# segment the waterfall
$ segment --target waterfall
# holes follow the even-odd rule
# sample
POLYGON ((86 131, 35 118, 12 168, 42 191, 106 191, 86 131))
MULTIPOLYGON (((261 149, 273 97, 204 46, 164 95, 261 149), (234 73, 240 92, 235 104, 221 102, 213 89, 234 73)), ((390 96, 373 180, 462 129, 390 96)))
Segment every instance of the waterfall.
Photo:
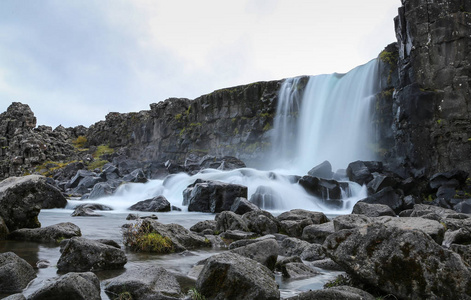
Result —
POLYGON ((336 74, 291 78, 285 80, 280 88, 272 138, 273 152, 270 164, 284 168, 294 169, 304 174, 311 168, 325 160, 329 160, 334 168, 346 168, 350 162, 357 160, 374 160, 375 156, 372 144, 371 108, 372 100, 380 89, 377 81, 378 63, 376 59, 364 65, 358 67, 345 74, 336 74))

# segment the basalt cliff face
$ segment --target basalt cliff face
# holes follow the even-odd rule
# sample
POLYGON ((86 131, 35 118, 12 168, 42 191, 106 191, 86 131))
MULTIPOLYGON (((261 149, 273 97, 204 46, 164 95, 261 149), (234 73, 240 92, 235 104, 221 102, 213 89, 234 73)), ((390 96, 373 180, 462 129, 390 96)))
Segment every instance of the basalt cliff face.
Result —
POLYGON ((470 88, 471 64, 471 2, 466 0, 402 0, 403 6, 399 8, 399 15, 394 19, 398 43, 387 47, 380 57, 385 63, 383 75, 383 91, 378 101, 376 121, 379 125, 379 141, 383 149, 384 161, 415 175, 428 174, 458 168, 471 172, 471 92, 470 88))
POLYGON ((280 81, 269 82, 260 82, 216 91, 193 100, 174 98, 150 105, 151 110, 125 114, 111 113, 106 116, 106 120, 96 123, 89 128, 87 135, 89 145, 99 145, 104 143, 113 148, 123 148, 128 156, 134 159, 148 161, 165 161, 170 160, 183 164, 188 157, 201 157, 205 155, 224 156, 235 156, 252 165, 256 165, 270 145, 269 131, 272 127, 280 81))

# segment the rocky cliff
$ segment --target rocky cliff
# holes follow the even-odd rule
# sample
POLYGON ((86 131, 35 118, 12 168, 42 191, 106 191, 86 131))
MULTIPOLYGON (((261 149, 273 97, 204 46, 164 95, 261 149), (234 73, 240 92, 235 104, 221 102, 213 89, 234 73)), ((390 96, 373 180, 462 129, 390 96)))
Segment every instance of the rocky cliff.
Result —
POLYGON ((113 148, 123 148, 129 157, 143 161, 163 161, 172 160, 182 164, 186 159, 200 157, 207 155, 224 156, 228 155, 235 156, 252 165, 256 164, 270 144, 269 131, 272 127, 280 81, 269 81, 250 84, 216 91, 193 100, 178 98, 174 98, 150 105, 151 110, 128 114, 111 113, 107 115, 105 121, 98 122, 90 127, 86 136, 89 145, 107 144, 113 148))
POLYGON ((466 0, 403 0, 395 21, 397 44, 388 46, 379 57, 385 62, 383 81, 384 90, 378 99, 376 121, 380 128, 379 140, 384 150, 384 160, 397 168, 416 175, 427 174, 458 168, 471 171, 470 155, 471 151, 471 92, 470 87, 471 65, 471 2, 466 0))

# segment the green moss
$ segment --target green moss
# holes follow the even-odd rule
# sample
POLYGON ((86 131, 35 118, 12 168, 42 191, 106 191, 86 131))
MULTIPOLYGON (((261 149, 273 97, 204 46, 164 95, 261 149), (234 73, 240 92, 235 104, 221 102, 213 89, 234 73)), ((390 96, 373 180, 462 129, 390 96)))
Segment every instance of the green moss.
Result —
POLYGON ((123 230, 123 241, 124 245, 129 246, 132 250, 140 252, 151 252, 160 254, 164 254, 171 253, 175 251, 175 247, 173 243, 169 237, 165 237, 160 234, 156 232, 151 228, 149 224, 144 224, 141 222, 136 222, 131 226, 123 230))
POLYGON ((200 293, 196 288, 193 288, 189 290, 189 294, 192 300, 206 300, 205 296, 200 293))
POLYGON ((267 131, 271 129, 273 127, 268 123, 266 123, 262 130, 265 131, 267 131))
POLYGON ((114 153, 114 149, 111 148, 107 145, 100 145, 92 156, 98 158, 106 154, 110 154, 114 153))
POLYGON ((182 114, 179 114, 175 115, 175 120, 180 121, 182 118, 182 114))
POLYGON ((471 142, 471 138, 466 139, 471 142))
POLYGON ((189 126, 193 128, 196 127, 201 127, 202 125, 203 124, 199 122, 197 123, 190 123, 189 126))
POLYGON ((379 59, 385 63, 389 65, 393 68, 396 68, 399 55, 398 57, 398 52, 394 51, 395 52, 391 52, 384 50, 379 54, 379 59))
POLYGON ((233 132, 234 135, 238 135, 239 134, 239 130, 238 127, 236 127, 233 132))
POLYGON ((109 162, 110 161, 99 159, 95 159, 95 160, 91 162, 87 165, 87 169, 90 170, 100 169, 101 170, 105 164, 109 162))
POLYGON ((77 137, 77 139, 73 140, 72 143, 74 147, 79 148, 84 148, 84 147, 87 142, 87 138, 84 136, 81 136, 77 137))
POLYGON ((442 119, 438 119, 437 122, 438 125, 441 125, 442 121, 442 119))

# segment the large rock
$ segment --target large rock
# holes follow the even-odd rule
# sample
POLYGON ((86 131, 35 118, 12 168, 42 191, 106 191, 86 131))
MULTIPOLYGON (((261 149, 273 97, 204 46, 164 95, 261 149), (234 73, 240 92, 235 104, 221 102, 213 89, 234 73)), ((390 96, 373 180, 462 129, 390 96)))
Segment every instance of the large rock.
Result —
POLYGON ((261 209, 256 205, 252 203, 245 198, 241 197, 237 197, 232 205, 230 210, 235 213, 241 215, 251 211, 257 211, 261 209))
POLYGON ((267 234, 278 233, 279 229, 279 223, 277 219, 273 215, 266 211, 261 210, 259 211, 252 211, 244 214, 242 217, 250 231, 263 235, 267 234))
POLYGON ((150 212, 169 212, 171 209, 171 205, 169 201, 163 196, 158 196, 151 199, 144 200, 137 203, 128 208, 130 209, 129 210, 141 211, 150 212))
POLYGON ((335 231, 333 222, 329 222, 327 223, 310 225, 305 227, 303 230, 301 238, 311 243, 317 243, 322 244, 329 235, 333 233, 335 231))
MULTIPOLYGON (((299 179, 299 184, 310 194, 320 199, 327 200, 338 200, 342 199, 342 189, 348 188, 348 183, 340 183, 335 180, 329 180, 311 176, 307 175, 299 179)), ((338 203, 342 203, 340 202, 333 202, 333 204, 338 203)))
POLYGON ((10 293, 21 292, 28 284, 32 280, 37 276, 32 266, 23 259, 18 256, 12 252, 7 252, 5 253, 0 253, 0 293, 10 293))
POLYGON ((32 294, 28 299, 33 300, 65 299, 72 300, 80 300, 84 299, 97 300, 101 300, 100 291, 100 283, 98 278, 93 272, 88 272, 84 273, 68 273, 60 277, 54 281, 46 284, 32 294))
POLYGON ((10 239, 17 240, 32 241, 41 242, 56 243, 60 243, 62 240, 71 238, 77 236, 81 236, 81 231, 79 227, 72 223, 68 222, 64 223, 60 223, 41 228, 33 229, 29 229, 25 228, 16 230, 10 233, 8 237, 10 239))
POLYGON ((315 212, 299 209, 296 209, 280 214, 277 218, 280 224, 280 230, 281 232, 293 237, 301 237, 303 229, 307 226, 315 224, 319 224, 324 223, 329 221, 325 214, 321 212, 315 212))
POLYGON ((105 282, 105 293, 112 299, 116 299, 117 295, 119 299, 173 299, 180 298, 182 292, 180 286, 175 277, 163 268, 159 266, 147 265, 149 266, 141 266, 128 270, 121 275, 105 282), (126 296, 129 298, 124 298, 126 296))
POLYGON ((258 186, 254 194, 250 198, 250 202, 262 209, 275 209, 282 206, 282 201, 283 201, 281 197, 272 187, 268 186, 260 185, 262 186, 258 186))
POLYGON ((384 169, 381 162, 361 161, 356 161, 349 164, 346 171, 348 176, 349 180, 357 183, 363 185, 368 183, 374 179, 373 172, 380 172, 384 169))
POLYGON ((434 220, 427 219, 421 218, 408 218, 406 217, 400 218, 385 216, 383 217, 375 218, 374 222, 381 223, 388 227, 394 227, 407 230, 420 230, 427 234, 440 245, 442 244, 444 237, 445 230, 445 226, 439 222, 434 220))
POLYGON ((378 299, 367 292, 354 287, 346 286, 336 286, 338 287, 327 288, 327 289, 307 291, 293 297, 287 298, 287 300, 310 300, 314 299, 325 300, 335 300, 339 299, 346 300, 373 300, 378 299))
POLYGON ((314 261, 326 258, 323 248, 320 244, 312 244, 306 241, 295 238, 286 238, 280 243, 279 254, 283 256, 298 256, 302 259, 306 261, 314 261))
POLYGON ((230 210, 236 198, 241 197, 247 198, 247 187, 235 184, 230 184, 217 181, 205 181, 198 179, 183 192, 183 199, 184 197, 183 205, 188 205, 188 210, 190 211, 207 212, 216 213, 230 210))
POLYGON ((353 277, 386 293, 395 295, 399 298, 428 299, 465 299, 471 297, 471 271, 463 262, 457 254, 443 248, 434 241, 430 236, 419 230, 407 230, 396 227, 389 227, 382 224, 375 224, 368 226, 347 230, 343 230, 329 236, 324 243, 324 247, 328 255, 341 266, 353 277))
POLYGON ((200 274, 196 283, 197 290, 208 299, 225 299, 268 300, 277 300, 281 297, 272 272, 264 266, 250 259, 234 253, 227 252, 210 257, 206 262, 203 269, 200 274))
POLYGON ((413 207, 413 203, 407 203, 404 199, 402 192, 400 190, 396 190, 391 187, 386 187, 380 191, 372 195, 371 195, 364 199, 359 201, 370 204, 381 204, 389 206, 397 215, 402 211, 413 207))
POLYGON ((143 228, 148 228, 150 232, 153 232, 158 234, 165 238, 166 237, 171 240, 173 247, 174 251, 179 252, 201 248, 211 247, 211 243, 206 239, 194 233, 180 225, 176 224, 163 224, 154 220, 146 219, 142 221, 140 227, 146 230, 143 228))
POLYGON ((252 259, 262 264, 267 267, 271 270, 274 270, 278 255, 279 250, 279 246, 276 240, 274 239, 264 239, 259 241, 255 240, 256 242, 230 250, 232 252, 252 259))
POLYGON ((332 178, 334 174, 332 171, 332 167, 329 161, 325 161, 320 164, 312 168, 308 173, 309 176, 327 179, 332 179, 332 178))
POLYGON ((396 216, 396 214, 388 205, 375 203, 377 204, 372 204, 360 201, 354 205, 352 212, 352 214, 357 214, 364 215, 368 217, 390 216, 396 216))
POLYGON ((4 221, 2 217, 0 217, 0 241, 6 239, 9 233, 9 230, 4 221))
POLYGON ((58 189, 47 183, 46 177, 38 175, 30 175, 22 177, 11 177, 0 182, 0 215, 4 220, 9 230, 12 231, 21 228, 34 228, 41 227, 37 217, 41 208, 64 208, 68 202, 58 189))
POLYGON ((242 217, 230 211, 225 211, 216 215, 215 219, 216 223, 216 229, 215 227, 216 232, 224 232, 228 230, 237 230, 248 231, 248 228, 246 223, 242 218, 242 217))
POLYGON ((98 241, 86 239, 81 237, 75 237, 68 240, 64 240, 61 244, 61 255, 57 264, 58 271, 80 272, 119 269, 123 268, 127 261, 125 253, 120 249, 98 241))

